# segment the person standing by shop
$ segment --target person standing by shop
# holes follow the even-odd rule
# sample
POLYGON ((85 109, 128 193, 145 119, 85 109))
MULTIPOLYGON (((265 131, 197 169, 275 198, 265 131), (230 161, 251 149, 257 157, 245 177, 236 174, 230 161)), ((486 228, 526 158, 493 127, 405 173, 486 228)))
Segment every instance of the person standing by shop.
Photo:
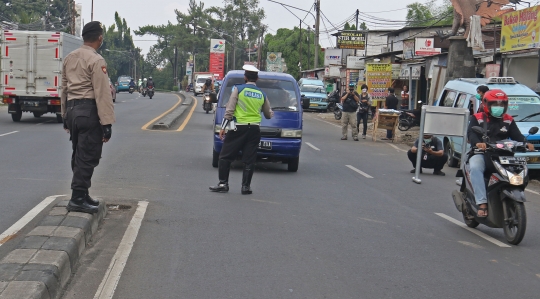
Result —
POLYGON ((359 126, 361 121, 363 121, 363 131, 362 138, 364 139, 366 138, 367 130, 368 116, 370 108, 372 103, 370 95, 368 93, 368 86, 364 83, 361 87, 361 92, 359 106, 357 113, 357 129, 359 132, 359 126))
MULTIPOLYGON (((395 89, 391 87, 389 88, 388 89, 388 96, 386 97, 385 104, 385 109, 390 109, 397 110, 398 103, 399 101, 397 97, 395 95, 395 89)), ((393 131, 391 130, 387 130, 387 134, 386 138, 380 138, 383 140, 392 140, 393 138, 393 131)))
POLYGON ((407 85, 405 85, 404 84, 403 89, 401 92, 401 110, 408 110, 409 108, 409 101, 410 97, 409 90, 407 85))
POLYGON ((261 109, 266 119, 270 119, 274 116, 268 99, 261 89, 256 86, 259 70, 253 66, 249 65, 244 65, 245 72, 244 77, 246 84, 236 85, 234 87, 228 103, 219 134, 220 139, 223 140, 223 145, 219 156, 218 167, 219 182, 217 186, 213 186, 209 188, 212 192, 220 192, 224 193, 229 191, 229 186, 228 182, 231 164, 241 150, 242 152, 242 159, 244 166, 241 191, 242 195, 253 194, 250 186, 254 170, 257 153, 257 149, 261 138, 260 125, 262 119, 261 114, 261 109), (236 130, 231 128, 231 122, 233 127, 236 126, 236 130), (225 137, 225 129, 229 128, 225 137))
POLYGON ((341 140, 347 140, 348 132, 348 126, 351 126, 353 140, 358 142, 358 134, 357 125, 353 122, 356 116, 356 112, 359 106, 360 96, 355 90, 355 84, 350 82, 348 91, 345 92, 341 98, 341 103, 343 107, 342 120, 342 136, 341 140))
POLYGON ((102 56, 97 53, 103 42, 103 30, 100 22, 94 21, 84 25, 82 33, 84 45, 71 53, 64 59, 62 75, 61 111, 64 122, 64 128, 70 135, 73 151, 71 161, 73 176, 71 185, 72 195, 67 207, 67 211, 72 211, 88 213, 98 213, 99 202, 90 197, 89 190, 93 173, 101 158, 103 144, 110 140, 112 133, 112 125, 115 121, 114 109, 110 89, 106 63, 102 56))

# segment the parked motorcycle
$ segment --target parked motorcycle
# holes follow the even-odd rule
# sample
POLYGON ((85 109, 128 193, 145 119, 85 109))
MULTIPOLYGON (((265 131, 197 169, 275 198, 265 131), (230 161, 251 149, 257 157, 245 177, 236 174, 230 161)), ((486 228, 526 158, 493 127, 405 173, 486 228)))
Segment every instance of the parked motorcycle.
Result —
POLYGON ((328 104, 327 109, 328 111, 332 112, 335 110, 336 104, 340 102, 339 92, 337 90, 329 94, 329 95, 327 99, 328 104))
POLYGON ((152 99, 152 98, 154 95, 154 87, 152 86, 148 87, 147 88, 147 93, 150 99, 152 99))
POLYGON ((210 92, 206 91, 204 94, 203 108, 207 114, 214 109, 213 108, 212 102, 213 104, 212 98, 210 92))
MULTIPOLYGON (((421 116, 421 108, 417 109, 418 110, 401 110, 401 112, 398 121, 398 129, 401 131, 406 131, 415 126, 420 126, 421 116)), ((422 102, 420 100, 418 103, 420 108, 421 106, 422 102)))
POLYGON ((129 90, 129 92, 131 95, 134 91, 134 86, 130 86, 128 92, 129 90))
MULTIPOLYGON (((527 221, 524 203, 526 200, 524 192, 529 180, 526 158, 514 156, 517 151, 526 152, 526 143, 509 140, 503 140, 492 144, 488 143, 485 152, 473 147, 468 154, 466 163, 462 163, 462 168, 457 172, 457 177, 461 177, 461 189, 451 192, 457 210, 462 213, 465 223, 469 227, 474 228, 481 224, 494 228, 503 228, 505 237, 510 244, 517 245, 522 241, 525 233, 527 221), (474 154, 485 154, 486 168, 485 179, 488 201, 488 217, 477 217, 478 209, 471 184, 469 158, 474 154), (488 169, 494 170, 492 174, 488 169)), ((482 127, 476 126, 471 129, 477 133, 483 135, 483 140, 488 141, 487 133, 482 127)), ((529 136, 538 133, 538 127, 534 127, 529 130, 529 136)))
POLYGON ((336 103, 335 106, 333 113, 336 120, 340 120, 342 117, 342 113, 343 107, 341 103, 336 103))

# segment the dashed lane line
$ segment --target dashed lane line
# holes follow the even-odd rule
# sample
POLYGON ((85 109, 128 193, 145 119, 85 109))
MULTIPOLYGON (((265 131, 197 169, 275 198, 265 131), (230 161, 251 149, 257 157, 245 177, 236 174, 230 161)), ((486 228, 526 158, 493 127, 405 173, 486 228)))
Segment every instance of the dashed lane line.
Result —
POLYGON ((131 251, 138 235, 148 204, 148 201, 139 201, 137 209, 134 214, 115 254, 112 259, 110 264, 96 293, 93 299, 112 299, 131 251))
POLYGON ((367 178, 373 178, 373 177, 366 173, 350 165, 347 165, 345 166, 352 170, 358 173, 367 178))
POLYGON ((445 214, 441 213, 434 213, 437 215, 442 218, 447 220, 469 231, 486 240, 500 247, 507 248, 511 248, 511 246, 499 241, 476 229, 475 229, 468 227, 463 223, 445 214))
POLYGON ((3 134, 0 134, 0 138, 1 137, 17 133, 20 131, 14 131, 12 132, 7 133, 3 134))
POLYGON ((393 144, 389 143, 387 143, 388 145, 392 147, 398 151, 405 152, 409 152, 406 150, 404 150, 400 148, 393 144))
POLYGON ((65 195, 53 195, 55 196, 50 196, 46 198, 26 214, 14 224, 4 232, 0 236, 0 246, 1 246, 16 236, 18 232, 26 226, 30 222, 40 213, 47 208, 53 204, 57 198, 65 195))
POLYGON ((307 145, 313 149, 317 151, 320 151, 320 149, 316 147, 312 144, 308 142, 305 142, 306 144, 307 145))
POLYGON ((529 189, 526 189, 524 190, 529 192, 540 196, 540 193, 529 189))

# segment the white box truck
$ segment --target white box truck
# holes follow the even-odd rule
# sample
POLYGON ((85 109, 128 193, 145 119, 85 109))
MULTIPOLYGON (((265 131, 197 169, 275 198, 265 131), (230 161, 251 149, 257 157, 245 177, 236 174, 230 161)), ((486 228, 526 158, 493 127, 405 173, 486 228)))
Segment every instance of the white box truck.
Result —
POLYGON ((0 30, 0 37, 0 93, 3 103, 8 104, 8 111, 12 117, 13 121, 17 122, 21 120, 22 112, 32 112, 35 117, 40 117, 46 113, 55 113, 58 122, 62 123, 60 100, 62 77, 62 69, 63 59, 71 52, 79 48, 83 43, 82 39, 62 32, 28 31, 0 30))

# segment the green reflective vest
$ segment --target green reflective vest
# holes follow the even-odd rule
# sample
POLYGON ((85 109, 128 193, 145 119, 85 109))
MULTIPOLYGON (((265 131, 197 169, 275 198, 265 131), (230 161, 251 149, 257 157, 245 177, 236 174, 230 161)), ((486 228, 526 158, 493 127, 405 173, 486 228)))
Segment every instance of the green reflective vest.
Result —
POLYGON ((265 99, 264 93, 255 85, 246 84, 237 86, 239 92, 238 97, 238 101, 235 110, 234 115, 238 124, 260 123, 262 119, 261 114, 262 107, 264 103, 265 99))

